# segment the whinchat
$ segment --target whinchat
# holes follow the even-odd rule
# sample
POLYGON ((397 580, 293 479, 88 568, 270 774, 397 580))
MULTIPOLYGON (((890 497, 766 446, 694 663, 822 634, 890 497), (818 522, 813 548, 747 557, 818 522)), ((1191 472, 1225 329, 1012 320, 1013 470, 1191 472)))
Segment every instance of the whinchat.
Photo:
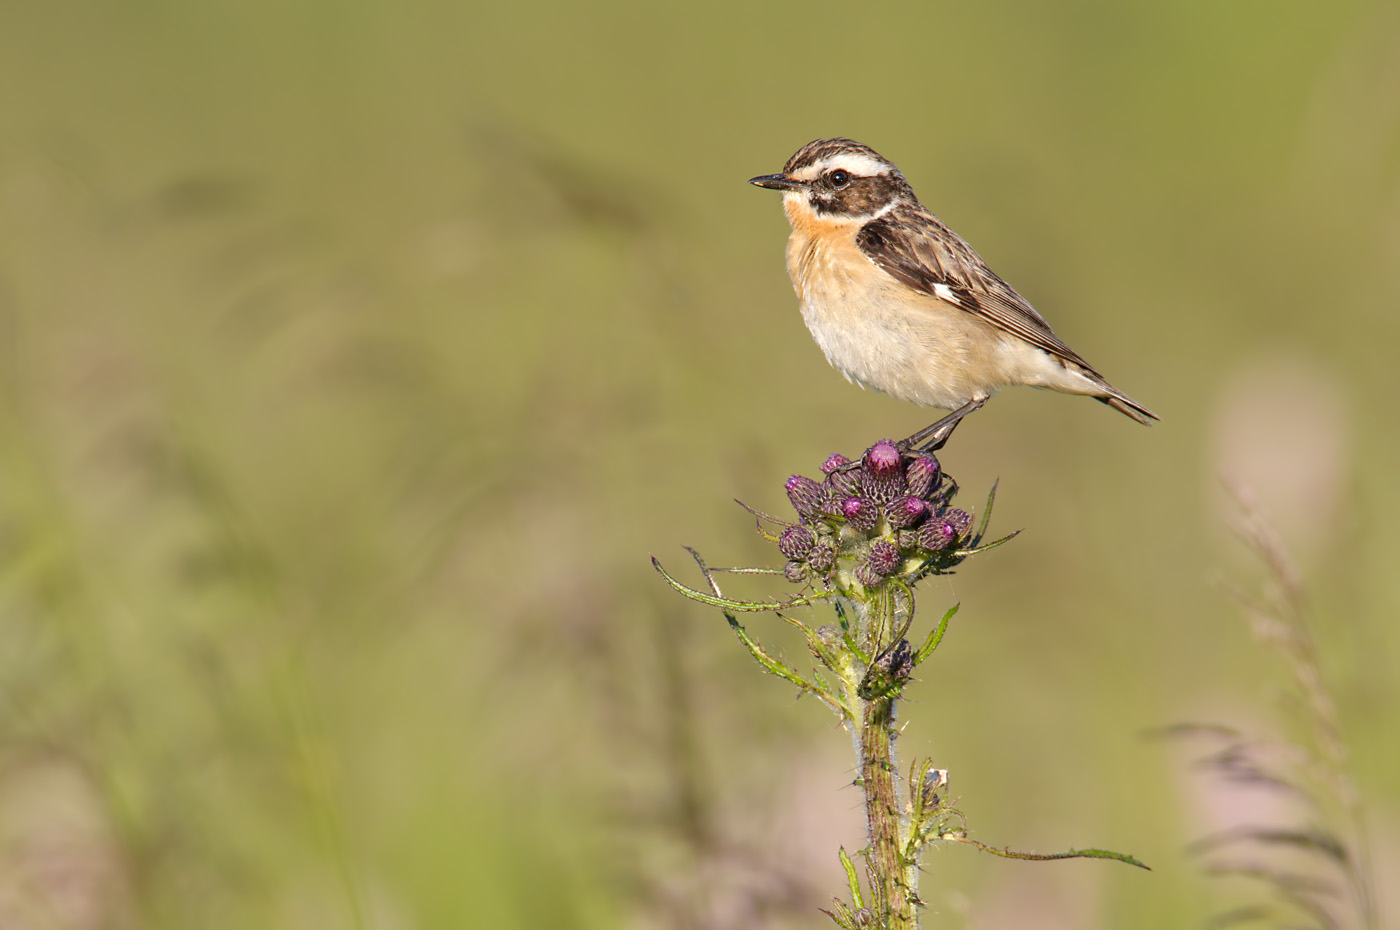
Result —
POLYGON ((998 390, 1015 384, 1091 396, 1145 425, 1159 417, 1108 383, 1095 369, 1057 337, 1039 313, 986 265, 974 249, 922 205, 897 167, 869 147, 849 139, 837 138, 808 142, 789 159, 781 173, 751 178, 750 184, 783 192, 784 210, 793 229, 787 247, 787 267, 807 326, 832 365, 853 381, 909 402, 952 410, 951 414, 905 440, 901 446, 929 451, 940 448, 963 417, 982 406, 998 390))

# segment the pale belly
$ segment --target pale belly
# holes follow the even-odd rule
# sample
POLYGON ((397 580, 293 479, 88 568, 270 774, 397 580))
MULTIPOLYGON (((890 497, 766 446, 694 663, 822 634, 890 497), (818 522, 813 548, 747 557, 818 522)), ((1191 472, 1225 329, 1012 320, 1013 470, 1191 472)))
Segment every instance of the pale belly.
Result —
POLYGON ((851 380, 903 400, 922 405, 953 409, 975 399, 984 399, 1015 380, 1016 357, 1026 345, 1019 340, 1009 341, 1003 333, 963 310, 911 291, 859 254, 835 261, 810 247, 797 253, 798 263, 790 268, 806 325, 831 364, 851 380))
POLYGON ((787 211, 794 230, 788 242, 787 265, 807 327, 831 364, 849 379, 910 403, 952 409, 987 398, 1006 386, 1025 385, 1099 397, 1105 393, 1101 380, 997 327, 968 310, 907 287, 869 260, 855 244, 855 224, 817 221, 802 211, 787 211))

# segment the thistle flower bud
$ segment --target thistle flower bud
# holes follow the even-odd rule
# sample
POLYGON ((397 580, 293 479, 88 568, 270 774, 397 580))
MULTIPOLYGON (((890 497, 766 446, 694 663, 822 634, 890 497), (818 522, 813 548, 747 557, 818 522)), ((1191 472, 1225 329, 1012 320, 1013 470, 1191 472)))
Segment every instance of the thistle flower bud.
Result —
POLYGON ((783 531, 778 541, 779 551, 787 558, 793 560, 803 560, 807 558, 816 542, 816 537, 812 530, 805 526, 798 525, 790 527, 783 531))
POLYGON ((871 544, 866 563, 875 574, 882 576, 893 574, 899 567, 901 558, 898 548, 892 543, 885 540, 879 540, 871 544))
POLYGON ((941 551, 949 548, 960 539, 966 536, 971 527, 972 519, 971 515, 965 511, 955 508, 950 508, 924 525, 919 531, 919 546, 930 551, 941 551))
POLYGON ((827 480, 828 485, 839 499, 860 496, 863 490, 862 481, 862 468, 843 468, 829 474, 827 480))
POLYGON ((899 473, 902 463, 902 456, 895 444, 889 440, 880 440, 867 450, 863 459, 864 465, 873 475, 883 478, 899 473))
POLYGON ((876 573, 870 566, 868 562, 864 562, 856 567, 853 574, 858 582, 867 588, 873 588, 880 584, 882 580, 882 576, 876 573))
POLYGON ((781 571, 791 582, 829 587, 842 596, 862 596, 858 588, 877 589, 894 577, 912 584, 929 574, 949 571, 966 557, 973 517, 948 504, 957 491, 956 482, 942 473, 940 464, 933 455, 903 453, 891 440, 880 440, 854 461, 836 452, 821 464, 821 480, 793 474, 785 483, 785 490, 800 519, 796 525, 786 526, 778 533, 777 547, 788 564, 781 571))
POLYGON ((790 501, 797 512, 804 520, 815 520, 824 515, 824 508, 828 501, 828 493, 822 485, 812 479, 798 475, 792 475, 784 485, 790 501))
POLYGON ((942 515, 942 519, 954 530, 956 537, 961 538, 968 534, 972 525, 972 515, 966 511, 952 507, 942 515))
POLYGON ((842 512, 849 524, 856 529, 865 532, 872 530, 878 525, 880 517, 879 506, 867 498, 857 497, 851 497, 842 502, 842 512))
POLYGON ((906 467, 905 474, 906 489, 909 495, 927 499, 930 493, 936 486, 940 477, 940 466, 937 460, 928 456, 917 456, 912 458, 906 467))
POLYGON ((957 537, 956 531, 941 517, 929 522, 918 530, 918 546, 926 551, 937 552, 942 551, 950 547, 957 537))
POLYGON ((813 571, 821 575, 829 574, 835 566, 837 558, 835 543, 827 536, 819 539, 808 555, 808 563, 813 571))
POLYGON ((894 443, 888 440, 881 440, 867 451, 862 461, 863 485, 867 495, 877 502, 883 503, 891 500, 905 492, 904 484, 902 455, 894 443))
POLYGON ((887 518, 894 529, 903 529, 913 526, 919 522, 928 514, 929 510, 927 503, 919 497, 912 496, 898 498, 886 506, 887 518))

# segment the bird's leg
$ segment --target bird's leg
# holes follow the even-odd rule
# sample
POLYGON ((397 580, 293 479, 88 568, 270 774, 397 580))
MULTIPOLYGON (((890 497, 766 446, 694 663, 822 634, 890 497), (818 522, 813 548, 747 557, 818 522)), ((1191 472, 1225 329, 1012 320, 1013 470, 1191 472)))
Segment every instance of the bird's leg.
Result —
POLYGON ((988 398, 975 398, 952 412, 940 420, 924 428, 897 444, 901 451, 913 451, 928 453, 941 449, 963 418, 984 405, 988 398))

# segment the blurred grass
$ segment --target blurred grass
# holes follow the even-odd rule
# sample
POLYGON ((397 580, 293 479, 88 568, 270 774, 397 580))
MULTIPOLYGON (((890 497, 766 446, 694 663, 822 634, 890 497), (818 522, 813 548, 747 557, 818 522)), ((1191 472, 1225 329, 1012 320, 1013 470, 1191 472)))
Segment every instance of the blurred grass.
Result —
POLYGON ((1227 533, 1216 476, 1223 469, 1274 490, 1263 504, 1296 527, 1362 790, 1375 799, 1383 861, 1396 850, 1396 639, 1387 622, 1400 604, 1395 366, 1400 228, 1400 23, 1391 4, 1004 4, 949 7, 344 4, 13 4, 0 13, 0 673, 0 794, 9 900, 26 900, 28 926, 613 926, 657 914, 688 868, 674 819, 757 846, 826 820, 794 880, 802 924, 838 885, 834 843, 856 846, 841 738, 817 710, 756 675, 717 617, 668 605, 645 559, 697 544, 715 563, 771 560, 729 498, 776 510, 785 475, 923 425, 928 414, 845 385, 807 338, 780 263, 786 227, 773 198, 744 186, 810 138, 839 133, 865 140, 899 163, 924 198, 1115 382, 1165 416, 1143 431, 1090 404, 1027 391, 999 397, 944 457, 971 497, 1001 477, 996 524, 1024 535, 934 590, 964 605, 933 678, 919 684, 905 751, 926 747, 949 769, 981 839, 1039 849, 1094 844, 1129 850, 1159 870, 1147 877, 1081 863, 1032 869, 949 851, 928 862, 931 911, 954 923, 1012 923, 1022 896, 1041 922, 1175 927, 1210 912, 1182 845, 1197 821, 1171 760, 1135 732, 1184 717, 1259 718, 1268 706, 1268 668, 1207 578, 1247 571, 1227 533), (1244 391, 1264 365, 1302 392, 1244 391), (1226 440, 1261 422, 1289 425, 1253 436, 1239 461, 1226 440), (674 675, 693 682, 691 715, 677 718, 674 675))

